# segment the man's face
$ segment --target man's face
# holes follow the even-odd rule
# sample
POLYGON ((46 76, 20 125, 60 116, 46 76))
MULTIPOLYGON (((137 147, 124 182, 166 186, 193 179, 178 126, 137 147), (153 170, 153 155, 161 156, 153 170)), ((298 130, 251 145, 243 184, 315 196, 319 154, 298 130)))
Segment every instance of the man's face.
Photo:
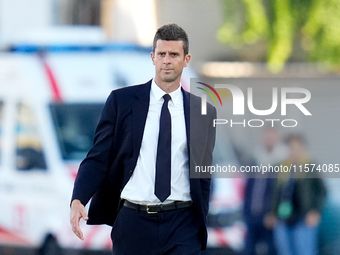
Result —
POLYGON ((188 54, 184 56, 183 41, 179 40, 175 41, 157 40, 155 51, 151 53, 152 61, 155 66, 156 72, 155 76, 156 82, 164 82, 169 83, 178 81, 179 83, 183 68, 187 66, 190 60, 191 56, 188 54))

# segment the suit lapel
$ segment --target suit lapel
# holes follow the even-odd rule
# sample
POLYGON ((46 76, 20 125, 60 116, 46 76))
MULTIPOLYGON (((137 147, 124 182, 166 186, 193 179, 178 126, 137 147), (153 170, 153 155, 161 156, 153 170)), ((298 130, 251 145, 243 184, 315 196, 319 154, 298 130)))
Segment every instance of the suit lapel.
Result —
POLYGON ((136 100, 133 104, 133 139, 133 155, 138 157, 140 150, 143 135, 147 116, 149 107, 150 95, 151 83, 151 79, 149 82, 144 85, 140 86, 136 92, 135 95, 136 100))
POLYGON ((184 107, 184 111, 186 127, 187 143, 189 159, 190 164, 199 165, 203 156, 203 151, 198 148, 198 146, 195 146, 199 140, 202 140, 202 138, 199 134, 199 130, 200 130, 199 126, 195 126, 200 124, 196 121, 194 120, 198 120, 196 115, 194 111, 200 107, 197 104, 197 100, 191 100, 192 94, 191 96, 189 92, 182 90, 183 92, 184 107), (192 129, 190 128, 191 124, 194 124, 195 128, 192 129))
POLYGON ((200 100, 193 95, 183 90, 184 110, 186 127, 187 141, 189 161, 192 166, 197 166, 202 164, 204 152, 203 148, 205 148, 206 143, 206 139, 204 127, 202 127, 202 117, 200 111, 200 100), (193 125, 192 128, 190 128, 190 125, 193 125))
POLYGON ((186 130, 187 142, 188 155, 190 155, 190 94, 182 88, 183 98, 184 113, 185 121, 186 130))
MULTIPOLYGON (((190 111, 190 107, 194 107, 190 105, 191 101, 190 100, 191 96, 190 93, 182 89, 183 95, 184 115, 185 119, 186 131, 187 139, 187 143, 189 166, 189 175, 190 177, 191 171, 191 166, 197 165, 195 157, 193 153, 195 150, 195 148, 191 148, 191 140, 189 140, 194 138, 192 137, 190 138, 191 133, 190 130, 190 124, 191 120, 190 111)), ((193 201, 198 201, 200 198, 199 194, 201 189, 200 184, 200 179, 195 178, 191 178, 189 177, 190 187, 190 191, 193 201)))

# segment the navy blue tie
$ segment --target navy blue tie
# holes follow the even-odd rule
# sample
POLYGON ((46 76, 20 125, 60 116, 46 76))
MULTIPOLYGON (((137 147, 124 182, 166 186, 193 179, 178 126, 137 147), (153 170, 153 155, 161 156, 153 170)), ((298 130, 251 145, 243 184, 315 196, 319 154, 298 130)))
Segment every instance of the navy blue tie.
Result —
POLYGON ((161 202, 165 201, 168 196, 169 198, 171 191, 171 116, 168 107, 168 103, 171 98, 169 94, 165 94, 163 97, 164 101, 161 111, 160 120, 159 133, 157 150, 156 163, 155 189, 155 194, 161 202))

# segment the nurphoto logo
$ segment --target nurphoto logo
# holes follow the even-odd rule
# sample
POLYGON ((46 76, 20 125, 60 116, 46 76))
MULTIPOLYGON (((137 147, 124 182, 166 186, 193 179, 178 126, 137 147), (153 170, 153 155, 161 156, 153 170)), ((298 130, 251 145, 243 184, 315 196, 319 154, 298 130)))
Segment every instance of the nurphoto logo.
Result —
POLYGON ((195 82, 207 87, 205 88, 195 87, 207 93, 201 94, 201 115, 207 115, 207 94, 211 97, 216 107, 221 107, 223 108, 222 100, 216 89, 226 89, 231 93, 232 99, 232 111, 233 115, 245 115, 245 104, 248 108, 249 112, 258 116, 266 116, 266 119, 254 119, 244 120, 240 122, 236 122, 231 119, 214 119, 214 127, 217 125, 224 125, 229 123, 231 127, 238 125, 253 127, 262 127, 267 121, 273 128, 277 122, 281 123, 282 127, 294 127, 298 125, 297 119, 269 119, 270 115, 274 113, 279 107, 281 116, 287 116, 287 105, 294 105, 298 109, 306 116, 312 116, 311 112, 306 108, 305 104, 311 100, 311 94, 309 90, 305 88, 295 87, 282 87, 279 89, 276 87, 271 88, 271 106, 267 109, 256 109, 254 105, 253 87, 247 87, 246 99, 242 90, 237 86, 229 84, 215 84, 214 87, 206 83, 200 82, 195 82), (215 96, 206 88, 209 88, 216 96, 220 102, 220 106, 216 104, 215 96), (300 96, 297 98, 290 98, 289 95, 294 95, 292 94, 300 96), (280 98, 280 104, 278 103, 280 98))

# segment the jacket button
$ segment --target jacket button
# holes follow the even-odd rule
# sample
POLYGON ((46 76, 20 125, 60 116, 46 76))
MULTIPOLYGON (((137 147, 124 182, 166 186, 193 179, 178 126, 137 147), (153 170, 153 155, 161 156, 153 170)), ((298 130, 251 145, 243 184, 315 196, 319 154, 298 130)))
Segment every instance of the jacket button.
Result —
POLYGON ((130 170, 129 173, 132 174, 133 172, 133 170, 130 170))

